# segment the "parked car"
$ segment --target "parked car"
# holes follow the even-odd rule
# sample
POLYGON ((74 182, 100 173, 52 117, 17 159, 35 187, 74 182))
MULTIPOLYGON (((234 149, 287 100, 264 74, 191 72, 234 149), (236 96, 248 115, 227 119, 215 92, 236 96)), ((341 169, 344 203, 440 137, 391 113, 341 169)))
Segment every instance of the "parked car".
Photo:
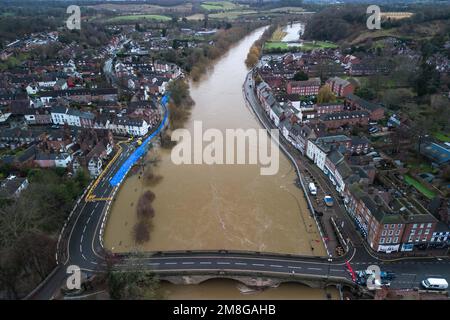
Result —
POLYGON ((309 190, 312 196, 313 194, 314 196, 317 195, 317 189, 314 183, 312 182, 310 183, 309 184, 309 190))
POLYGON ((445 280, 447 279, 439 278, 427 278, 421 282, 422 286, 426 289, 437 290, 446 290, 448 287, 448 282, 445 280))
POLYGON ((330 196, 325 196, 324 199, 325 204, 329 207, 333 206, 333 204, 334 202, 332 197, 330 196))

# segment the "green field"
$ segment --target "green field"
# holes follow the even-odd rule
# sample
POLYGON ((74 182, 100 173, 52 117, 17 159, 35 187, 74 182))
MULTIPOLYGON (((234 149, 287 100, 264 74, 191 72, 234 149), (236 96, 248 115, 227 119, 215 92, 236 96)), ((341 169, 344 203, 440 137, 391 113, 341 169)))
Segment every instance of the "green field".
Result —
MULTIPOLYGON (((335 43, 318 41, 314 43, 312 42, 304 42, 302 46, 299 43, 298 47, 302 47, 300 48, 305 51, 309 51, 314 49, 318 49, 337 48, 337 45, 333 44, 335 43)), ((287 50, 290 48, 292 48, 297 47, 292 45, 290 47, 287 42, 277 41, 267 41, 264 46, 264 49, 269 50, 274 49, 287 50)))
POLYGON ((304 50, 323 49, 333 49, 339 47, 335 44, 330 42, 320 41, 317 41, 313 42, 304 42, 302 47, 304 50))
POLYGON ((203 2, 201 5, 202 8, 209 11, 226 10, 232 10, 237 8, 239 6, 229 1, 219 1, 217 2, 203 2))
POLYGON ((286 42, 276 41, 267 41, 264 46, 264 49, 269 49, 267 50, 274 49, 280 49, 285 50, 283 49, 288 49, 288 45, 286 42))
POLYGON ((413 186, 415 188, 426 197, 430 199, 433 199, 436 195, 436 193, 426 187, 418 181, 408 175, 405 175, 404 178, 406 183, 413 186))
POLYGON ((171 17, 162 15, 156 15, 149 14, 145 15, 126 15, 114 17, 110 19, 106 20, 109 22, 126 22, 143 20, 148 19, 146 20, 166 21, 172 20, 171 19, 171 17))
POLYGON ((235 10, 233 11, 229 11, 221 12, 210 14, 207 16, 211 19, 226 19, 233 20, 245 15, 253 14, 257 13, 257 11, 249 10, 235 10))
POLYGON ((450 142, 450 135, 446 134, 442 132, 434 132, 433 135, 434 137, 442 142, 450 142))

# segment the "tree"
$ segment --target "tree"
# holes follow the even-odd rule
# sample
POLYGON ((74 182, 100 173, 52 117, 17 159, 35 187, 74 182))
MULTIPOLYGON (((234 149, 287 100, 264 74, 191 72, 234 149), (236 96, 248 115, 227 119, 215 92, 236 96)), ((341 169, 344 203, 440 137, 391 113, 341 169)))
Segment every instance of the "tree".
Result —
POLYGON ((115 300, 131 300, 152 299, 156 299, 158 296, 159 280, 156 275, 148 271, 139 270, 137 271, 110 271, 107 276, 107 280, 110 297, 115 300))
POLYGON ((308 75, 304 72, 302 71, 300 71, 295 74, 293 79, 296 81, 305 81, 309 79, 308 75))
POLYGON ((328 85, 325 85, 321 87, 318 93, 317 102, 320 103, 327 103, 336 101, 336 97, 328 85))
POLYGON ((134 225, 133 230, 133 237, 136 244, 142 244, 149 241, 150 237, 150 233, 149 229, 150 225, 149 225, 148 221, 140 220, 134 225))

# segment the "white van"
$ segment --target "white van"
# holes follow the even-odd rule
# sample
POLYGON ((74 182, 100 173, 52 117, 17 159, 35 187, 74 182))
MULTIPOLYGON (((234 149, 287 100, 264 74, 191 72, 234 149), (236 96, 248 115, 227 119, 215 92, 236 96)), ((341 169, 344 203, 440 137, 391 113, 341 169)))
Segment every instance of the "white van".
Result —
POLYGON ((317 195, 317 189, 314 183, 310 182, 312 183, 309 183, 309 190, 312 196, 313 195, 317 195))
POLYGON ((424 280, 421 283, 424 288, 432 290, 444 290, 448 288, 448 284, 446 280, 442 278, 428 278, 424 280))

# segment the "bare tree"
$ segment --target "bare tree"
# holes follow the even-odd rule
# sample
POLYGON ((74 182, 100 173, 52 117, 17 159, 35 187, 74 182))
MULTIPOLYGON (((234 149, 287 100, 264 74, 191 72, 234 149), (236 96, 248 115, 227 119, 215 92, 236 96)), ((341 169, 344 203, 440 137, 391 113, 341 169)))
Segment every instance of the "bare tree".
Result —
POLYGON ((133 228, 133 234, 134 240, 136 244, 141 244, 149 241, 150 237, 149 224, 147 221, 141 220, 137 222, 133 228))

